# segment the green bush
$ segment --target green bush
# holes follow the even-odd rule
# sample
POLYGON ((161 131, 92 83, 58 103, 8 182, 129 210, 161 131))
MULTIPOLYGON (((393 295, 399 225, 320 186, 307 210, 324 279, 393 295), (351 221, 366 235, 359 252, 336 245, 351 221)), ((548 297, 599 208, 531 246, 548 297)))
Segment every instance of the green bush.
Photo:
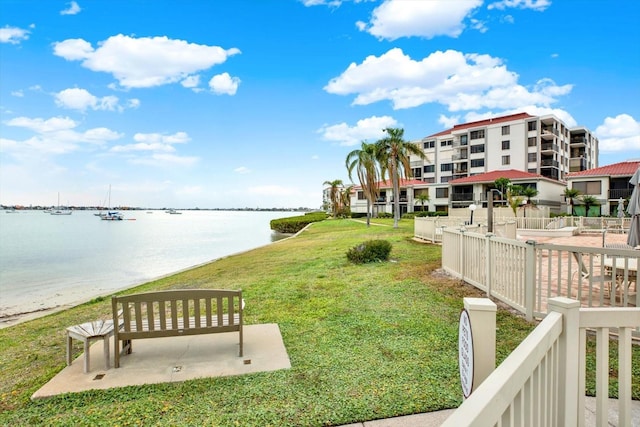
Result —
POLYGON ((306 226, 311 223, 325 220, 328 215, 324 212, 313 212, 300 216, 290 217, 271 220, 270 223, 270 228, 275 231, 280 233, 293 234, 301 230, 306 226))
POLYGON ((392 213, 382 212, 376 215, 377 218, 393 218, 393 214, 392 213))
POLYGON ((391 243, 385 240, 369 240, 348 250, 346 254, 347 258, 352 262, 357 264, 373 262, 379 262, 388 260, 392 247, 391 243))

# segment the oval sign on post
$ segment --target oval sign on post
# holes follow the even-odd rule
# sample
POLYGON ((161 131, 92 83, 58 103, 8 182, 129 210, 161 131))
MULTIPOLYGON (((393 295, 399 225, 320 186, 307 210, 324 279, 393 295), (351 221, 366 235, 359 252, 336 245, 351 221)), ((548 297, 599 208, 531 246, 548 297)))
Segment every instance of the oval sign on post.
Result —
POLYGON ((468 311, 463 309, 460 316, 459 327, 459 367, 461 383, 464 398, 468 398, 473 390, 474 362, 473 349, 473 344, 471 324, 468 311))

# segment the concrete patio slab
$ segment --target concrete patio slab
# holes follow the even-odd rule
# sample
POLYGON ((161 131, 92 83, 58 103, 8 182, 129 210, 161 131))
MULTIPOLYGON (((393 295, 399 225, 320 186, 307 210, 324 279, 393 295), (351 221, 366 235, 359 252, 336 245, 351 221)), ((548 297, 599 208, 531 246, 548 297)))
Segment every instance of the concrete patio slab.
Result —
MULTIPOLYGON (((101 342, 90 347, 93 370, 87 374, 83 373, 83 358, 82 354, 31 396, 33 400, 65 393, 147 384, 176 382, 199 378, 229 376, 291 368, 289 359, 277 324, 244 325, 244 357, 238 357, 238 332, 203 335, 133 340, 133 354, 121 357, 120 369, 113 368, 113 357, 111 357, 111 369, 104 370, 104 359, 101 342)), ((111 338, 111 348, 113 349, 113 338, 111 338)))

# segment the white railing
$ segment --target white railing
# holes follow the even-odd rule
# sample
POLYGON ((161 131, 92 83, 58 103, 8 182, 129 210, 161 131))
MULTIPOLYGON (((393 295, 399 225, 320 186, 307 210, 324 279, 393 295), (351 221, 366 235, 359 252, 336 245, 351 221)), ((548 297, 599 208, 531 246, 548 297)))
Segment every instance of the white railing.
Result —
MULTIPOLYGON (((487 233, 487 228, 486 221, 484 222, 480 219, 472 224, 467 224, 460 218, 452 218, 444 217, 438 218, 416 217, 414 223, 414 237, 434 243, 442 243, 443 229, 449 227, 455 229, 459 229, 463 228, 468 231, 473 231, 481 233, 487 233)), ((507 237, 515 239, 517 230, 515 221, 513 219, 504 221, 494 221, 494 233, 498 236, 503 237, 507 237)))
POLYGON ((637 304, 637 268, 640 256, 640 251, 628 249, 598 248, 547 244, 539 244, 534 241, 525 242, 449 228, 444 228, 442 238, 442 267, 448 273, 486 292, 488 297, 495 298, 524 313, 527 320, 544 317, 548 311, 547 303, 550 298, 557 297, 577 298, 586 307, 628 306, 637 304))
POLYGON ((549 301, 550 312, 540 324, 493 373, 489 375, 442 425, 446 427, 481 426, 585 426, 586 329, 596 329, 596 425, 608 426, 609 407, 609 328, 617 328, 618 334, 618 372, 618 426, 631 426, 631 380, 632 376, 631 355, 632 346, 631 329, 640 327, 640 308, 618 308, 580 309, 580 302, 564 298, 555 298, 549 301))

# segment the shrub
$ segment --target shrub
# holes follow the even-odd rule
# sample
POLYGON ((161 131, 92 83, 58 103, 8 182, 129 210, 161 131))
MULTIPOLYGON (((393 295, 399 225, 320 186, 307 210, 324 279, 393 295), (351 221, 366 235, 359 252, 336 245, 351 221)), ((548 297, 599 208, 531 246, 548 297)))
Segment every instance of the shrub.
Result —
POLYGON ((373 262, 379 262, 388 260, 392 247, 391 243, 385 240, 369 240, 348 250, 346 254, 349 261, 357 264, 373 262))
POLYGON ((392 213, 382 212, 376 215, 377 218, 393 218, 393 214, 392 213))
POLYGON ((290 234, 296 233, 301 230, 306 226, 311 223, 325 220, 329 216, 323 212, 314 212, 299 216, 276 219, 270 221, 270 228, 276 232, 290 234))

